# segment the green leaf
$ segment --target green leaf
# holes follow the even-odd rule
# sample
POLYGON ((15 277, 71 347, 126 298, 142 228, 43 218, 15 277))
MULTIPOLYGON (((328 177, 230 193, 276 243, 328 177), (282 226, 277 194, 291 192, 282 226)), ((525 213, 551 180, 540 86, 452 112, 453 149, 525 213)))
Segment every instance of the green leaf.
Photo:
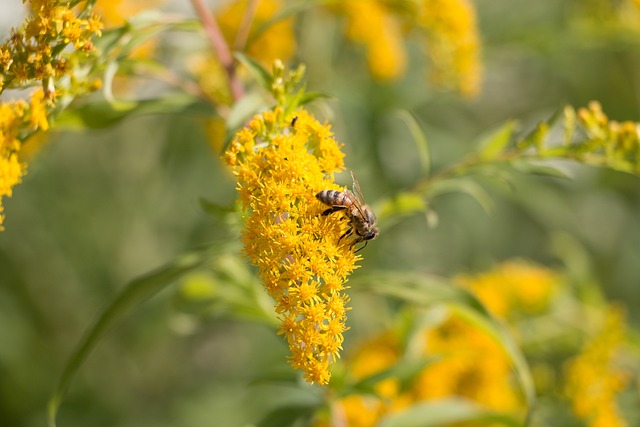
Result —
POLYGON ((462 398, 449 398, 440 400, 431 401, 415 405, 399 413, 394 413, 383 418, 378 427, 438 427, 454 423, 468 421, 491 423, 498 423, 506 426, 521 427, 522 423, 519 422, 510 415, 496 412, 488 409, 462 398))
POLYGON ((249 56, 239 52, 235 52, 234 57, 247 68, 254 76, 263 88, 270 93, 272 86, 273 82, 273 78, 270 72, 261 66, 259 63, 249 56))
POLYGON ((227 117, 226 128, 225 143, 222 151, 224 152, 227 148, 233 137, 238 130, 243 127, 248 120, 255 114, 262 109, 267 107, 264 97, 256 93, 252 93, 245 96, 232 106, 227 117))
POLYGON ((217 219, 222 220, 227 219, 228 215, 237 213, 238 209, 237 205, 233 204, 228 206, 224 206, 217 203, 215 203, 201 197, 199 200, 200 205, 203 209, 206 212, 217 219))
POLYGON ((430 364, 439 359, 437 358, 418 358, 410 360, 401 360, 396 364, 388 368, 366 377, 347 387, 346 391, 344 395, 357 394, 376 394, 375 388, 378 383, 388 378, 394 378, 399 380, 402 387, 400 388, 405 389, 411 385, 413 381, 417 379, 417 374, 419 373, 430 364))
POLYGON ((483 187, 473 180, 468 178, 453 178, 437 182, 437 183, 427 191, 427 195, 431 198, 444 194, 455 192, 464 193, 472 197, 477 201, 487 214, 490 214, 493 210, 493 201, 490 195, 485 191, 483 187))
POLYGON ((423 176, 428 176, 431 169, 431 158, 429 144, 425 134, 417 119, 413 114, 406 110, 399 110, 396 114, 407 126, 413 137, 416 147, 421 167, 421 172, 423 176))
POLYGON ((399 217, 412 215, 426 210, 427 205, 424 199, 424 196, 418 193, 404 192, 406 193, 399 193, 392 197, 379 202, 375 209, 377 213, 378 219, 381 222, 387 221, 388 219, 399 220, 399 217))
POLYGON ((330 95, 325 93, 319 92, 304 92, 298 101, 297 105, 299 106, 304 105, 319 99, 327 99, 334 98, 330 95))
POLYGON ((298 405, 279 406, 270 412, 258 422, 257 427, 278 427, 301 426, 308 425, 309 421, 318 407, 318 405, 308 404, 302 404, 298 405))
POLYGON ((132 281, 121 291, 114 301, 110 303, 100 315, 95 323, 81 340, 67 362, 62 375, 48 404, 49 427, 54 427, 57 413, 66 391, 74 377, 93 349, 108 330, 116 323, 122 319, 127 312, 163 289, 187 273, 199 267, 208 258, 205 252, 197 252, 183 256, 172 263, 166 266, 132 281))
POLYGON ((500 155, 511 141, 516 124, 516 121, 510 120, 494 131, 487 137, 483 138, 479 143, 478 155, 479 154, 481 160, 490 160, 494 159, 500 155))
POLYGON ((109 127, 135 115, 150 114, 170 114, 190 112, 196 112, 209 116, 216 113, 212 109, 211 105, 195 97, 185 94, 177 94, 160 98, 126 103, 118 102, 114 104, 109 102, 105 99, 88 102, 62 111, 56 118, 56 126, 75 130, 94 129, 109 127))
POLYGON ((455 286, 446 280, 412 273, 388 272, 380 272, 376 274, 361 276, 354 280, 353 289, 369 289, 378 294, 402 300, 410 304, 421 306, 431 306, 435 304, 445 304, 454 308, 457 312, 492 336, 502 347, 509 357, 524 394, 529 410, 533 408, 535 401, 535 391, 531 374, 526 360, 506 327, 488 311, 484 305, 469 291, 455 286))
POLYGON ((554 165, 548 161, 544 162, 539 160, 521 159, 512 160, 510 164, 514 169, 522 173, 532 175, 536 175, 567 179, 572 179, 572 176, 569 171, 561 167, 561 165, 554 165))

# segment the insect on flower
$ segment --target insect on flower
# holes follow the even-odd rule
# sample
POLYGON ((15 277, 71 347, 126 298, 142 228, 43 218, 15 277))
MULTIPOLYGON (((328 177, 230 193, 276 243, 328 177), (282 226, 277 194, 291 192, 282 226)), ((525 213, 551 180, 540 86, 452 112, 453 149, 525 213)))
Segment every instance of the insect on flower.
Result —
POLYGON ((352 241, 351 248, 356 244, 364 241, 365 245, 356 251, 357 252, 363 249, 367 245, 368 241, 376 238, 379 233, 379 231, 375 224, 376 220, 372 210, 365 204, 361 189, 359 184, 352 171, 351 176, 353 180, 353 193, 349 190, 342 191, 332 190, 323 190, 316 194, 316 199, 331 207, 325 210, 322 214, 324 216, 340 211, 344 212, 345 217, 350 221, 350 228, 341 236, 339 240, 355 233, 357 237, 352 241))

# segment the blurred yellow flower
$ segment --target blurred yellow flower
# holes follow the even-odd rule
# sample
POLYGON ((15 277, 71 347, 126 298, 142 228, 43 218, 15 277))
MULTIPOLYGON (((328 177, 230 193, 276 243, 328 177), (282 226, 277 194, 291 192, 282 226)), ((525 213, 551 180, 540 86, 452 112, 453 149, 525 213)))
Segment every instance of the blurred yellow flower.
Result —
POLYGON ((130 18, 143 11, 157 7, 165 1, 163 0, 99 0, 95 2, 94 13, 99 16, 104 24, 107 28, 122 26, 130 18))
POLYGON ((20 143, 18 135, 25 121, 24 117, 27 109, 27 105, 23 100, 11 102, 1 102, 0 105, 0 231, 4 229, 2 225, 4 220, 2 199, 5 197, 11 197, 13 187, 21 182, 21 179, 24 173, 24 166, 19 161, 17 153, 20 148, 20 143))
POLYGON ((473 292, 492 313, 501 318, 507 318, 515 312, 526 313, 535 313, 545 309, 560 284, 561 276, 552 270, 521 260, 513 260, 502 263, 489 272, 472 276, 468 275, 459 276, 455 279, 459 284, 473 292))
POLYGON ((479 56, 480 48, 475 9, 470 0, 423 0, 418 19, 419 25, 424 28, 427 34, 424 47, 432 62, 431 76, 435 83, 442 86, 459 90, 464 96, 474 96, 479 92, 482 75, 482 69, 479 56))
POLYGON ((634 173, 640 172, 640 123, 629 121, 620 123, 609 119, 603 111, 601 105, 595 101, 591 101, 587 108, 580 108, 577 115, 579 122, 587 132, 587 139, 575 148, 575 155, 588 163, 603 164, 619 170, 634 173))
POLYGON ((623 427, 628 425, 619 412, 616 402, 616 395, 623 390, 629 381, 629 372, 617 363, 616 358, 625 340, 625 325, 623 313, 620 309, 611 306, 605 315, 604 323, 596 336, 586 344, 581 354, 569 361, 566 366, 566 382, 565 391, 572 403, 573 410, 576 415, 587 422, 588 427, 623 427))
POLYGON ((284 6, 286 2, 279 0, 265 0, 259 1, 254 11, 248 10, 249 2, 245 0, 233 1, 224 8, 215 13, 216 18, 225 37, 230 46, 234 49, 243 51, 253 58, 265 65, 270 65, 277 59, 287 62, 294 53, 296 48, 296 43, 293 28, 293 18, 282 19, 272 23, 264 30, 260 28, 269 22, 284 6))
POLYGON ((427 332, 426 338, 425 355, 442 355, 442 359, 426 369, 419 376, 414 388, 415 399, 425 400, 454 395, 466 397, 487 407, 502 412, 514 411, 523 408, 523 402, 520 393, 512 380, 512 365, 507 355, 495 339, 474 325, 456 316, 452 316, 440 326, 427 332))
POLYGON ((8 157, 0 156, 0 231, 4 229, 2 225, 4 220, 2 198, 5 197, 10 197, 12 194, 12 188, 16 185, 20 183, 24 168, 18 161, 16 154, 10 154, 8 157))
MULTIPOLYGON (((489 335, 456 315, 450 315, 443 323, 422 333, 422 356, 426 358, 442 357, 420 371, 406 391, 401 389, 400 379, 393 376, 387 377, 374 385, 375 395, 351 395, 339 401, 348 426, 374 427, 384 416, 401 410, 420 402, 451 396, 465 397, 496 411, 509 412, 523 409, 524 404, 520 393, 512 378, 511 362, 501 346, 489 335)), ((388 332, 361 345, 353 357, 347 361, 348 369, 354 380, 366 378, 390 368, 401 361, 402 349, 397 336, 393 333, 388 332)), ((488 424, 466 423, 455 425, 476 426, 488 424)))
POLYGON ((285 118, 281 109, 277 108, 254 117, 248 125, 237 133, 225 154, 225 159, 237 177, 239 196, 243 209, 247 214, 243 236, 245 251, 253 264, 258 267, 261 280, 267 291, 276 301, 276 311, 281 321, 280 334, 285 336, 291 351, 290 363, 293 368, 302 370, 307 381, 312 383, 327 384, 330 379, 330 368, 339 356, 342 346, 349 296, 345 293, 347 276, 356 268, 355 262, 359 259, 351 249, 348 239, 339 240, 347 225, 338 217, 320 215, 325 208, 314 196, 323 189, 341 189, 333 181, 333 174, 343 169, 343 155, 327 124, 321 124, 305 111, 298 111, 294 129, 290 124, 293 117, 285 118))
POLYGON ((391 13, 383 2, 376 0, 350 0, 342 3, 343 11, 347 19, 346 36, 352 40, 365 46, 367 53, 367 60, 370 71, 374 78, 385 81, 397 78, 405 72, 407 60, 400 20, 391 13))

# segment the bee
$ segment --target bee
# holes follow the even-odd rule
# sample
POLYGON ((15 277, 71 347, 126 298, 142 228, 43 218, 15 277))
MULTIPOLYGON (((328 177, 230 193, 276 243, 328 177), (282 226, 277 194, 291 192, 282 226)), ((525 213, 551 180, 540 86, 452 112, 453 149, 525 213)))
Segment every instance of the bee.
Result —
POLYGON ((376 219, 372 211, 364 202, 364 198, 358 182, 352 171, 351 175, 353 182, 353 193, 349 190, 342 191, 332 190, 322 190, 316 194, 316 198, 330 208, 321 213, 324 216, 337 212, 343 212, 345 216, 350 222, 350 228, 340 237, 339 241, 351 235, 355 232, 356 237, 352 242, 351 247, 360 242, 365 242, 364 246, 356 251, 357 252, 363 249, 367 245, 368 241, 376 238, 379 233, 376 223, 376 219))

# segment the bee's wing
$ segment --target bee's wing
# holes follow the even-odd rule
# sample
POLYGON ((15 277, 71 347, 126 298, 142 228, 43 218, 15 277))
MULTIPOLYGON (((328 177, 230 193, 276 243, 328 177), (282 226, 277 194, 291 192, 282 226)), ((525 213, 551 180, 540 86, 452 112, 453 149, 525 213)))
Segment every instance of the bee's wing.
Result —
POLYGON ((363 195, 359 184, 353 172, 351 171, 350 171, 353 182, 353 189, 357 200, 361 205, 365 204, 363 195))

